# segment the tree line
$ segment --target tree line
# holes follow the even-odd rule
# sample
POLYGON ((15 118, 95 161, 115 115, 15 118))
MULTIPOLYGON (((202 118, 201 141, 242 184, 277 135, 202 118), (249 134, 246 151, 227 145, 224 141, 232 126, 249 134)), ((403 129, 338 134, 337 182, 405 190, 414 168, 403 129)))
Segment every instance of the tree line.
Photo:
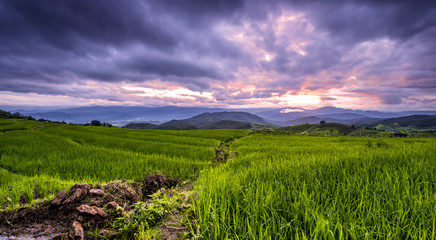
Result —
MULTIPOLYGON (((13 113, 6 111, 0 110, 0 118, 7 119, 18 119, 37 120, 31 116, 22 115, 21 113, 17 112, 13 113)), ((112 124, 104 122, 102 124, 101 122, 97 120, 94 120, 89 123, 83 124, 76 124, 76 125, 95 126, 112 127, 112 124)), ((41 118, 36 121, 50 122, 57 123, 62 123, 66 124, 66 122, 64 121, 60 122, 56 121, 53 121, 41 118)))

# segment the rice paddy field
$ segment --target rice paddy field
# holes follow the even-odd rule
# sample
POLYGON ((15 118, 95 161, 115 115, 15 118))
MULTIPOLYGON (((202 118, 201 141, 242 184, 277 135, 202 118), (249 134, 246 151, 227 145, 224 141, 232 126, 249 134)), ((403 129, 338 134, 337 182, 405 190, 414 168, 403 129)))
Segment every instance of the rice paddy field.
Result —
POLYGON ((193 180, 197 178, 201 170, 207 168, 211 165, 215 155, 214 147, 219 146, 220 142, 242 137, 247 134, 248 130, 198 130, 190 131, 150 130, 133 130, 117 128, 83 126, 33 121, 18 119, 0 120, 0 197, 0 204, 1 208, 17 206, 20 197, 24 196, 28 204, 34 200, 34 195, 38 195, 41 199, 52 197, 60 190, 67 189, 78 182, 97 183, 103 183, 118 179, 139 180, 150 174, 158 173, 167 175, 172 178, 187 179, 193 180))
POLYGON ((199 237, 207 239, 436 239, 436 139, 337 137, 311 137, 255 134, 241 139, 231 145, 231 149, 239 153, 237 158, 220 167, 201 175, 197 182, 198 199, 195 203, 195 211, 197 218, 197 233, 199 237))
POLYGON ((262 133, 251 133, 247 130, 192 130, 188 131, 144 130, 82 126, 12 119, 0 121, 0 209, 17 208, 19 198, 23 196, 30 202, 38 195, 43 199, 49 199, 60 190, 68 188, 77 182, 102 183, 117 179, 138 180, 151 173, 159 173, 193 182, 196 195, 192 208, 193 216, 190 227, 193 238, 200 239, 436 239, 436 138, 325 137, 262 133), (231 141, 229 158, 224 164, 213 164, 216 146, 231 141))

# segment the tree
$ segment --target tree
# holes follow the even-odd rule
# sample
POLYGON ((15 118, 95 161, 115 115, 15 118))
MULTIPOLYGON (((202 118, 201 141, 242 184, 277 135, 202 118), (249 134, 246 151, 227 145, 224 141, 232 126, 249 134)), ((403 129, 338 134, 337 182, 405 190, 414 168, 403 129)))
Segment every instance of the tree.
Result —
POLYGON ((1 110, 0 111, 0 118, 12 118, 13 115, 9 112, 1 110))
POLYGON ((92 126, 101 126, 101 122, 97 120, 92 120, 91 123, 92 126))
POLYGON ((13 118, 18 118, 16 119, 21 118, 22 118, 22 116, 19 112, 15 112, 14 114, 13 112, 13 118))

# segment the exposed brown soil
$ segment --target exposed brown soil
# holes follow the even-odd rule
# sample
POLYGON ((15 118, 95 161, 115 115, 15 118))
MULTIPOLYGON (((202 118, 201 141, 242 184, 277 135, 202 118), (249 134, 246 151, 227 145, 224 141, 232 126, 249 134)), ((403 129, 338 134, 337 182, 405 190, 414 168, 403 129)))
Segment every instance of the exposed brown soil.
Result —
MULTIPOLYGON (((150 175, 142 181, 133 183, 123 180, 108 183, 100 187, 104 192, 104 196, 91 194, 84 188, 81 194, 77 194, 77 189, 76 185, 72 187, 65 199, 62 199, 62 204, 58 205, 47 202, 35 207, 24 207, 17 210, 0 212, 0 239, 16 239, 12 236, 25 236, 26 239, 84 239, 78 236, 74 235, 73 221, 77 221, 83 228, 84 232, 91 231, 96 232, 95 229, 99 229, 98 234, 93 235, 91 239, 110 238, 115 239, 117 238, 116 232, 111 229, 109 223, 117 217, 113 208, 114 202, 128 211, 131 204, 145 199, 143 192, 151 194, 163 187, 170 186, 175 186, 179 181, 176 179, 167 179, 161 175, 150 175), (75 195, 80 197, 72 201, 65 201, 75 195), (84 211, 84 209, 91 210, 91 212, 84 211), (93 212, 97 212, 97 214, 92 215, 93 212), (83 194, 84 190, 87 194, 83 194)), ((87 235, 85 239, 90 239, 87 235)))

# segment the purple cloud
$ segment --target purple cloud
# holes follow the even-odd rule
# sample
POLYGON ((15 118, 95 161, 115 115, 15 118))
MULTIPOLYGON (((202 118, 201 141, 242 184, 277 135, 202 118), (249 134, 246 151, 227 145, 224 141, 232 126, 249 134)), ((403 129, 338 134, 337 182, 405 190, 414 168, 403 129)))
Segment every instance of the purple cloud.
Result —
POLYGON ((359 108, 365 108, 358 99, 368 99, 379 104, 366 107, 373 109, 394 106, 408 108, 417 107, 433 109, 436 89, 436 26, 436 3, 427 1, 286 1, 250 1, 246 0, 198 1, 135 0, 126 2, 97 0, 59 1, 54 2, 5 0, 0 3, 0 95, 9 96, 16 93, 24 103, 28 93, 30 104, 34 96, 62 96, 73 99, 93 99, 90 103, 142 104, 153 99, 153 104, 178 105, 248 106, 258 103, 267 106, 292 106, 302 103, 299 99, 308 99, 314 104, 333 104, 341 108, 345 98, 359 108), (170 92, 150 99, 139 92, 125 90, 125 86, 160 90, 168 88, 170 92), (201 97, 204 92, 210 97, 201 97))

